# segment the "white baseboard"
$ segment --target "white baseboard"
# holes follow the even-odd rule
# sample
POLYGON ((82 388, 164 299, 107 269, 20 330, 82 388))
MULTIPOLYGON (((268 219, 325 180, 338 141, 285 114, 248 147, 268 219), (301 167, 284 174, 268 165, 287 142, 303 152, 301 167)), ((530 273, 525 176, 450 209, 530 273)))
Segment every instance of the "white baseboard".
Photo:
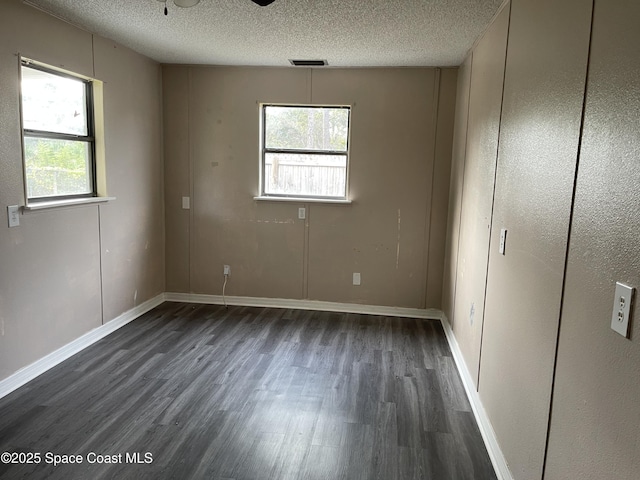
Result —
POLYGON ((77 353, 130 322, 164 302, 164 294, 160 294, 155 297, 139 305, 97 328, 90 331, 78 338, 31 364, 23 368, 0 382, 0 398, 2 398, 28 382, 77 353))
MULTIPOLYGON (((342 303, 308 300, 269 298, 236 296, 226 296, 226 305, 277 308, 285 308, 305 310, 312 310, 349 313, 379 315, 413 318, 442 320, 443 316, 441 310, 431 309, 423 309, 342 303)), ((183 293, 170 293, 165 293, 165 301, 222 305, 224 304, 222 296, 214 295, 183 293)))
POLYGON ((495 432, 483 406, 480 398, 475 386, 471 375, 467 367, 460 349, 452 329, 445 315, 443 314, 441 320, 447 339, 469 400, 480 431, 498 479, 499 480, 513 480, 513 477, 497 440, 495 432))

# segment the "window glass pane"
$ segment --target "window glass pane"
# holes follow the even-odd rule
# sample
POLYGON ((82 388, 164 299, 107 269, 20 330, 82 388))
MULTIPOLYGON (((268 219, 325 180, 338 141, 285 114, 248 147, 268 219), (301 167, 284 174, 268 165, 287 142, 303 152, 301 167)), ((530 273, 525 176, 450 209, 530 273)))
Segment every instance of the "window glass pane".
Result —
POLYGON ((265 106, 265 147, 269 149, 302 149, 306 150, 347 151, 349 108, 269 106, 265 106))
POLYGON ((23 66, 22 71, 22 102, 23 128, 27 129, 86 136, 88 133, 86 113, 86 93, 85 82, 23 66))
POLYGON ((82 194, 88 194, 92 192, 90 164, 90 142, 24 137, 25 163, 28 198, 82 194))
POLYGON ((346 155, 329 155, 266 153, 264 170, 265 194, 279 194, 297 196, 337 197, 346 197, 346 175, 347 159, 346 155))

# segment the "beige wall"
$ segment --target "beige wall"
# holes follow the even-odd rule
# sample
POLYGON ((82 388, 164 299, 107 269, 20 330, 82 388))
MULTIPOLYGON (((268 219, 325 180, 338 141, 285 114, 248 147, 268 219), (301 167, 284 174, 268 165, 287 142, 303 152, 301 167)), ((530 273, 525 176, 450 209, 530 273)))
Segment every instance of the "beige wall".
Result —
POLYGON ((457 321, 453 325, 453 330, 476 385, 479 373, 480 347, 482 337, 489 242, 493 205, 493 200, 501 109, 509 17, 509 5, 502 9, 473 52, 470 88, 464 177, 457 262, 456 293, 454 306, 457 321))
POLYGON ((455 319, 454 310, 460 223, 464 177, 470 87, 472 68, 472 62, 473 52, 470 52, 458 71, 456 102, 452 151, 447 230, 445 250, 442 296, 442 311, 453 325, 455 319))
MULTIPOLYGON (((462 188, 462 207, 452 192, 451 216, 460 215, 459 246, 451 245, 447 260, 443 301, 470 372, 480 371, 478 391, 514 479, 636 478, 640 464, 637 372, 640 368, 640 351, 637 347, 637 325, 628 341, 609 329, 615 281, 640 286, 638 251, 640 241, 638 155, 639 149, 637 112, 640 106, 640 64, 637 60, 639 7, 633 2, 595 3, 592 28, 592 0, 552 1, 512 0, 500 128, 499 135, 492 120, 500 106, 500 95, 486 87, 496 86, 502 71, 500 64, 479 66, 483 49, 492 42, 492 34, 505 28, 499 15, 468 58, 472 63, 466 153, 461 161, 454 156, 452 190, 462 188), (480 352, 469 347, 476 339, 469 329, 469 299, 480 298, 486 305, 480 352), (490 158, 495 139, 499 141, 495 195, 490 177, 491 164, 479 165, 479 159, 490 158), (482 281, 472 271, 489 254, 486 294, 482 299, 482 281), (487 202, 494 200, 490 244, 481 233, 486 224, 487 202), (501 228, 508 228, 506 255, 498 254, 499 234, 501 228), (588 59, 591 32, 593 37, 590 64, 588 59), (456 171, 456 165, 464 165, 463 175, 456 171), (583 132, 581 126, 587 84, 583 132), (494 115, 473 115, 484 110, 494 115)), ((498 58, 500 48, 493 47, 483 53, 498 58)), ((458 124, 467 121, 463 111, 458 124)), ((455 223, 448 228, 455 235, 455 223)))
POLYGON ((164 263, 161 124, 161 79, 158 65, 114 43, 88 33, 24 5, 19 0, 6 0, 0 7, 0 178, 0 205, 2 209, 0 231, 0 380, 164 290, 164 263), (70 207, 26 213, 20 216, 21 226, 7 228, 6 205, 24 205, 19 106, 18 53, 32 59, 104 81, 106 161, 108 193, 118 198, 107 205, 70 207))
POLYGON ((431 216, 428 222, 429 228, 429 240, 427 254, 427 278, 426 305, 435 308, 442 308, 441 301, 443 293, 443 279, 445 263, 448 215, 450 181, 449 180, 451 170, 453 141, 453 127, 455 119, 455 106, 457 91, 457 69, 442 69, 441 74, 436 139, 432 193, 431 216))
POLYGON ((546 479, 580 478, 586 480, 614 479, 619 480, 637 479, 640 471, 640 381, 640 298, 637 291, 630 339, 623 338, 609 329, 616 281, 640 287, 640 82, 640 62, 637 47, 640 43, 640 5, 632 0, 595 1, 593 34, 581 151, 579 164, 558 349, 558 357, 551 422, 546 479))
POLYGON ((189 267, 190 211, 182 211, 182 198, 191 196, 190 184, 191 174, 189 158, 189 142, 188 127, 189 109, 188 98, 189 70, 182 67, 163 66, 163 112, 164 136, 164 157, 171 160, 164 163, 165 187, 164 191, 166 232, 165 237, 166 259, 166 273, 166 289, 170 292, 186 291, 183 286, 189 285, 189 267), (175 232, 182 232, 178 236, 175 232))
POLYGON ((479 393, 516 479, 540 479, 543 466, 558 327, 573 187, 578 149, 590 30, 591 0, 552 1, 520 0, 512 3, 496 181, 479 383, 479 393), (508 228, 505 256, 498 253, 500 228, 508 228))
POLYGON ((231 264, 232 274, 226 290, 227 295, 319 300, 408 307, 439 307, 445 235, 446 202, 455 93, 456 71, 449 69, 311 69, 165 66, 164 71, 165 115, 177 112, 165 125, 167 191, 166 200, 167 244, 177 248, 167 250, 167 285, 174 291, 221 295, 222 289, 222 265, 231 264), (352 104, 350 152, 350 205, 257 201, 259 166, 259 106, 260 102, 342 104, 352 104), (179 196, 191 195, 191 210, 182 210, 179 196), (361 272, 362 286, 352 286, 352 272, 361 272), (299 220, 296 213, 301 205, 307 208, 307 220, 299 220))

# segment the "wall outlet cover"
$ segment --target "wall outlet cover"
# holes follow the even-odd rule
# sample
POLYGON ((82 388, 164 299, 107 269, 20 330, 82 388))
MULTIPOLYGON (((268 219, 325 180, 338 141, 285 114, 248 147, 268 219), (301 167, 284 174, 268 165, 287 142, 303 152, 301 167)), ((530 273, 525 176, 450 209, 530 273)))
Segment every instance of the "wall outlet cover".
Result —
POLYGON ((629 339, 629 330, 630 318, 635 290, 633 287, 617 282, 616 284, 611 322, 611 329, 618 333, 624 337, 629 339))

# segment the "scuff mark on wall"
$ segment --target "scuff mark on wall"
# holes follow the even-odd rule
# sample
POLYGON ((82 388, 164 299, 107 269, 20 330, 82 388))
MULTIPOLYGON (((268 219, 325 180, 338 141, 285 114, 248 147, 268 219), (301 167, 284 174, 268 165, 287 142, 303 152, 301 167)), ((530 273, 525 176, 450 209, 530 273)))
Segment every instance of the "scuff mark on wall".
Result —
POLYGON ((397 242, 396 263, 396 269, 399 269, 400 246, 401 236, 401 209, 398 209, 398 225, 397 242))
POLYGON ((474 323, 475 311, 475 302, 472 302, 470 307, 469 322, 469 323, 472 327, 474 323))

